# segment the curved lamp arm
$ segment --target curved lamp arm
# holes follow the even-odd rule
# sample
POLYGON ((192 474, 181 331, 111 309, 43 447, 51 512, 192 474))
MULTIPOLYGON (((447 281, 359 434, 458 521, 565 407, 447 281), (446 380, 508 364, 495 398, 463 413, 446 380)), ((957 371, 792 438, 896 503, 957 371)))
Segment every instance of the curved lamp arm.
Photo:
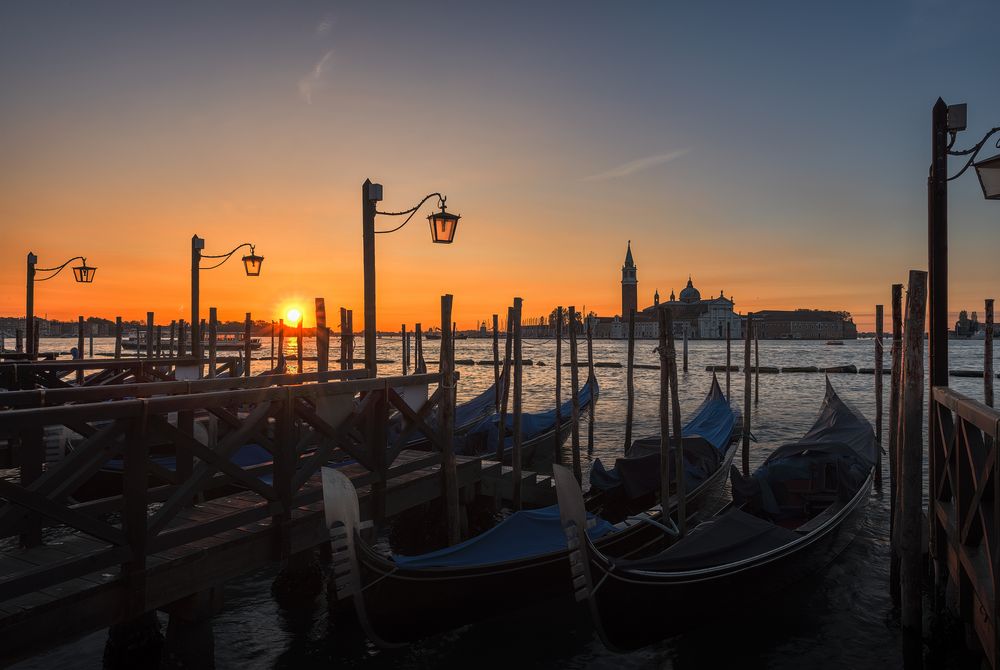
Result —
MULTIPOLYGON (((979 153, 992 136, 1000 132, 1000 127, 995 127, 986 133, 986 135, 975 145, 969 149, 961 151, 954 151, 950 148, 954 143, 955 134, 953 131, 951 141, 949 145, 948 155, 955 156, 964 156, 968 155, 969 157, 965 164, 959 172, 946 180, 951 181, 959 177, 973 165, 979 153)), ((996 147, 1000 149, 1000 137, 996 143, 996 147)))
POLYGON ((386 216, 397 216, 410 215, 398 226, 389 230, 375 231, 376 234, 388 234, 399 230, 406 225, 412 218, 415 213, 431 198, 436 197, 439 199, 439 206, 444 208, 446 201, 446 197, 437 192, 426 195, 416 206, 406 210, 398 212, 386 212, 376 211, 376 214, 386 216))
POLYGON ((203 268, 199 266, 199 269, 204 270, 214 269, 222 265, 240 249, 244 247, 249 247, 251 251, 251 255, 254 255, 255 251, 255 245, 248 243, 242 243, 227 253, 218 255, 199 254, 199 258, 203 258, 216 259, 221 258, 222 260, 214 265, 203 268))
POLYGON ((54 272, 50 276, 39 279, 38 277, 33 280, 38 282, 42 281, 46 281, 51 279, 58 275, 61 271, 63 269, 72 262, 76 260, 82 260, 85 266, 86 264, 86 259, 81 256, 77 256, 68 260, 59 266, 51 268, 35 268, 35 272, 54 272))

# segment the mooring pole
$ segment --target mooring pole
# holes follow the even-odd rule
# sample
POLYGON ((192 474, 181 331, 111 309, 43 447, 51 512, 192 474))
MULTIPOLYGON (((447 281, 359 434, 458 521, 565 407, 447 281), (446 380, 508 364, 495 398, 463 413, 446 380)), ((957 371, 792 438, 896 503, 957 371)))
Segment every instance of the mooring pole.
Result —
POLYGON ((902 376, 902 284, 893 284, 891 288, 892 333, 889 422, 889 451, 890 497, 890 592, 893 603, 898 606, 900 597, 899 586, 899 570, 900 558, 896 522, 900 483, 899 468, 899 424, 902 376))
POLYGON ((116 316, 115 331, 115 359, 120 359, 122 350, 122 316, 116 316))
POLYGON ((754 344, 754 355, 755 359, 754 366, 754 403, 755 405, 759 403, 759 390, 760 368, 759 335, 759 327, 756 323, 753 330, 754 344))
POLYGON ((440 363, 441 383, 444 387, 445 393, 441 401, 439 416, 439 427, 442 445, 442 469, 444 480, 448 544, 453 545, 461 541, 461 523, 459 511, 459 497, 455 456, 453 449, 454 421, 456 386, 454 371, 454 343, 452 331, 449 326, 451 319, 453 296, 449 294, 441 297, 441 338, 440 363))
MULTIPOLYGON (((375 226, 376 204, 381 198, 382 187, 366 179, 362 187, 363 237, 364 293, 364 329, 365 365, 368 377, 377 377, 376 337, 376 289, 375 258, 375 226)), ((447 323, 443 323, 442 329, 447 327, 447 323)))
POLYGON ((742 472, 745 477, 749 475, 749 453, 751 418, 751 374, 750 370, 751 344, 751 333, 753 329, 753 313, 748 311, 746 323, 744 360, 744 414, 743 419, 744 427, 742 441, 742 472))
POLYGON ((904 660, 918 659, 922 645, 922 561, 921 540, 923 477, 922 467, 923 439, 924 379, 923 355, 927 280, 927 272, 910 270, 904 337, 903 404, 901 416, 901 493, 899 509, 901 600, 901 623, 904 636, 904 660))
POLYGON ((208 378, 215 378, 217 374, 217 335, 218 331, 217 312, 217 307, 210 307, 209 311, 208 354, 208 367, 207 374, 208 378))
POLYGON ((992 407, 994 404, 994 377, 993 354, 994 318, 994 299, 985 299, 985 306, 984 358, 984 403, 992 407))
POLYGON ((498 425, 498 438, 496 452, 496 460, 502 464, 507 432, 506 427, 506 419, 510 394, 511 378, 511 367, 513 336, 514 307, 508 306, 505 328, 505 352, 502 376, 502 387, 501 402, 498 425))
POLYGON ((632 442, 632 429, 634 409, 634 361, 635 339, 635 308, 630 308, 628 318, 628 334, 627 357, 626 387, 627 395, 626 415, 625 424, 625 437, 624 452, 627 454, 632 442))
POLYGON ((682 332, 683 338, 683 371, 686 375, 688 372, 688 338, 687 329, 685 325, 682 332))
POLYGON ((497 314, 492 314, 492 350, 493 356, 494 378, 495 411, 499 414, 501 394, 499 350, 499 335, 498 331, 499 327, 497 314))
POLYGON ((726 398, 728 402, 731 398, 731 375, 730 371, 731 365, 731 326, 730 321, 727 320, 725 329, 726 343, 726 398))
POLYGON ((875 402, 876 406, 875 419, 876 449, 876 461, 874 481, 876 486, 882 486, 882 471, 883 420, 883 381, 882 377, 883 371, 883 305, 877 304, 876 310, 875 365, 875 402))
POLYGON ((671 409, 673 429, 674 447, 675 493, 677 504, 677 523, 680 537, 684 537, 686 533, 686 493, 684 477, 684 471, 683 438, 680 411, 676 353, 673 329, 673 321, 671 309, 662 310, 665 314, 667 338, 667 361, 669 366, 670 380, 671 409))
POLYGON ((669 457, 670 423, 669 409, 670 401, 670 368, 667 347, 667 335, 668 327, 666 310, 658 308, 658 349, 660 364, 659 412, 660 434, 660 461, 659 465, 660 487, 660 499, 662 514, 661 519, 665 522, 669 517, 670 506, 669 501, 669 457))
POLYGON ((513 487, 512 501, 515 511, 521 510, 522 498, 522 398, 523 370, 522 363, 522 298, 514 297, 514 306, 513 345, 514 355, 513 413, 512 421, 513 435, 512 465, 513 487))
POLYGON ((554 462, 558 464, 562 463, 560 432, 559 428, 562 422, 561 391, 562 378, 561 374, 562 354, 562 332, 563 310, 562 306, 557 306, 556 314, 555 335, 556 340, 555 345, 556 349, 555 354, 555 408, 556 418, 555 423, 556 429, 553 436, 554 462))
POLYGON ((574 305, 568 307, 570 341, 572 410, 571 420, 572 424, 571 428, 573 471, 578 483, 582 483, 582 469, 580 449, 579 422, 579 383, 576 324, 576 313, 574 305))

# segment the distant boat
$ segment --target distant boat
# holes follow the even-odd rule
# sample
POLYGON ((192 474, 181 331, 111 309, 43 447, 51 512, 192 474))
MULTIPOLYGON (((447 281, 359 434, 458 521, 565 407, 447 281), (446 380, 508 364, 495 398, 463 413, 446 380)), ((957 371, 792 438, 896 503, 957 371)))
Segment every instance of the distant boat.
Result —
POLYGON ((829 345, 836 345, 841 346, 845 343, 841 340, 829 340, 824 344, 829 345))

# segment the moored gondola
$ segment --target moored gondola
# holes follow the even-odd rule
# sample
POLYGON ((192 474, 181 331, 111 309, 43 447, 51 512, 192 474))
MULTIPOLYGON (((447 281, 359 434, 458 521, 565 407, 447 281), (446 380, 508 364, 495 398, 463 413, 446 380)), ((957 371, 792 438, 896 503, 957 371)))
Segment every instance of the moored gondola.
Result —
MULTIPOLYGON (((457 545, 417 556, 383 556, 357 535, 357 498, 353 486, 339 473, 324 468, 323 479, 327 521, 339 538, 337 554, 339 597, 353 596, 356 611, 374 641, 383 645, 412 640, 478 620, 494 617, 539 601, 562 597, 570 604, 569 561, 559 522, 559 511, 555 506, 515 513, 490 530, 457 545)), ((622 557, 642 555, 659 547, 673 524, 669 519, 663 524, 659 505, 614 524, 590 513, 586 522, 591 539, 604 554, 622 557)), ((690 515, 711 514, 721 498, 729 466, 738 447, 727 440, 723 445, 718 467, 687 489, 685 499, 690 515)), ((686 446, 702 439, 693 435, 684 437, 686 446)), ((731 424, 731 418, 719 412, 718 419, 731 424)), ((676 499, 668 500, 668 510, 676 508, 676 499)))
POLYGON ((595 626, 607 646, 616 649, 632 649, 718 619, 722 602, 728 610, 776 593, 830 563, 854 539, 864 514, 872 483, 875 460, 875 438, 870 424, 859 412, 843 402, 827 380, 826 394, 818 420, 800 440, 778 447, 750 477, 744 478, 733 469, 734 502, 665 550, 654 555, 632 560, 612 557, 576 530, 584 525, 584 501, 572 473, 557 467, 555 474, 562 523, 567 536, 577 600, 587 599, 595 626))

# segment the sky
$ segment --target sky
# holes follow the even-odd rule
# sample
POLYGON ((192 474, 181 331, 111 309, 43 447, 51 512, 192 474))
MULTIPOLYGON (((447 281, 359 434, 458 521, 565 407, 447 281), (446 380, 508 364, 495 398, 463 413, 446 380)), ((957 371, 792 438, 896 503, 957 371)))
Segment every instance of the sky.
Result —
MULTIPOLYGON (((140 318, 154 310, 157 322, 190 317, 190 237, 205 237, 207 254, 220 254, 249 241, 265 259, 260 278, 246 278, 238 258, 200 275, 202 313, 216 305, 221 319, 276 319, 298 306, 311 326, 313 297, 324 297, 330 313, 343 306, 362 311, 361 183, 367 178, 384 185, 383 211, 408 209, 429 193, 442 192, 461 219, 453 245, 432 245, 426 222, 433 200, 398 233, 377 236, 378 326, 438 324, 440 295, 452 293, 459 327, 471 327, 523 296, 525 317, 542 316, 559 304, 611 316, 621 311, 621 265, 629 239, 638 269, 640 307, 683 287, 690 273, 703 295, 726 291, 740 312, 802 307, 851 311, 860 330, 871 329, 875 303, 890 304, 890 286, 926 264, 926 178, 930 157, 930 110, 937 97, 968 104, 968 127, 955 146, 967 147, 1000 122, 996 43, 1000 4, 994 1, 814 2, 502 2, 261 2, 39 2, 0 4, 0 315, 24 314, 25 254, 33 250, 43 268, 81 254, 98 269, 93 285, 75 284, 67 274, 36 286, 36 314, 61 319, 89 316, 140 318)), ((986 201, 972 172, 950 184, 950 309, 979 310, 1000 284, 1000 203, 986 201)), ((388 229, 400 220, 378 216, 377 228, 388 229)))

